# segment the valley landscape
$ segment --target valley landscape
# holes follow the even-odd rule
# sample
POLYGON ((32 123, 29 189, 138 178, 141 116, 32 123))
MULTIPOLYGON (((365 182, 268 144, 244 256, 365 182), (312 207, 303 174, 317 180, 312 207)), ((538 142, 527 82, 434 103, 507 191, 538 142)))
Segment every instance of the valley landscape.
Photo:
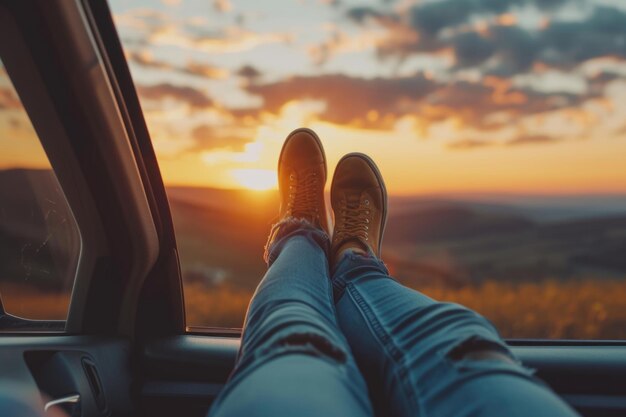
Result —
MULTIPOLYGON (((383 257, 391 272, 400 282, 438 299, 462 303, 474 308, 492 320, 507 338, 626 338, 626 255, 626 198, 622 196, 492 196, 391 197, 389 220, 384 242, 383 257)), ((190 325, 240 327, 251 294, 265 270, 262 255, 267 233, 276 216, 278 204, 276 192, 227 191, 203 188, 174 187, 168 189, 181 258, 184 279, 188 321, 190 325)))
MULTIPOLYGON (((506 338, 621 339, 626 337, 626 195, 533 196, 529 195, 440 195, 436 196, 390 196, 389 221, 384 241, 383 258, 394 277, 404 284, 437 299, 460 303, 475 309, 493 321, 506 338)), ((277 193, 192 187, 168 187, 168 192, 180 256, 188 326, 196 327, 240 327, 250 298, 265 269, 262 254, 267 234, 277 215, 277 193)), ((5 310, 28 318, 64 319, 69 301, 68 275, 77 238, 58 225, 67 215, 54 192, 48 170, 9 170, 0 172, 0 201, 2 205, 0 228, 2 267, 0 274, 0 292, 5 310), (47 184, 45 198, 35 198, 43 192, 35 184, 47 184), (49 238, 51 228, 57 228, 53 239, 49 238)))

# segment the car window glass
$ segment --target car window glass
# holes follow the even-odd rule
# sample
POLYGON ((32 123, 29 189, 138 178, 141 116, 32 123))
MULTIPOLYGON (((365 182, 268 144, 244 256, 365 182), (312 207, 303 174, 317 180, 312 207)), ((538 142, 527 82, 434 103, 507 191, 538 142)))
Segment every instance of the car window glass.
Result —
POLYGON ((3 308, 9 314, 28 319, 53 320, 64 320, 67 316, 72 288, 80 254, 80 235, 73 215, 37 135, 4 67, 0 60, 0 295, 3 308))
POLYGON ((623 99, 626 89, 626 4, 596 0, 562 1, 471 2, 452 0, 414 1, 361 1, 111 0, 110 2, 166 184, 175 225, 183 275, 188 326, 240 327, 247 303, 265 268, 261 258, 267 233, 277 214, 276 163, 284 137, 293 129, 305 125, 320 134, 327 153, 330 174, 343 154, 357 150, 371 155, 381 168, 390 194, 390 217, 384 241, 383 259, 400 282, 439 299, 463 303, 489 317, 508 338, 620 339, 626 337, 626 165, 626 106, 623 99))

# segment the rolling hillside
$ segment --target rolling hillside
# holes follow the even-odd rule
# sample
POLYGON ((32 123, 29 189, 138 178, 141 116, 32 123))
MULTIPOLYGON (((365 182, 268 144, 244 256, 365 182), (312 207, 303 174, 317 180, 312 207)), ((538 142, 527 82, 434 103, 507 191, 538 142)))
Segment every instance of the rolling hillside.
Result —
MULTIPOLYGON (((626 288, 626 201, 623 196, 580 196, 535 198, 531 196, 456 196, 452 197, 390 197, 390 217, 384 244, 383 257, 393 275, 406 284, 438 299, 459 302, 477 310, 493 321, 505 337, 604 338, 626 338, 626 317, 623 294, 626 288)), ((265 269, 262 257, 266 236, 277 215, 277 194, 187 187, 169 187, 168 192, 175 225, 183 275, 188 325, 240 326, 251 294, 265 269)), ((69 213, 64 205, 54 178, 49 171, 29 170, 0 170, 0 290, 6 310, 30 318, 64 318, 69 300, 73 259, 79 240, 67 225, 69 213)))
MULTIPOLYGON (((384 259, 398 279, 413 285, 439 283, 458 285, 492 279, 503 281, 582 278, 626 278, 626 208, 619 214, 621 196, 597 205, 588 195, 569 200, 569 210, 563 209, 563 198, 544 198, 544 205, 530 199, 504 202, 415 197, 390 197, 390 217, 384 243, 384 259), (559 206, 563 215, 556 216, 559 206)), ((265 269, 262 257, 266 236, 276 218, 278 202, 276 192, 256 192, 171 186, 168 190, 185 279, 211 285, 227 282, 238 287, 253 288, 265 269)), ((55 279, 61 281, 58 262, 68 258, 67 250, 75 244, 72 234, 63 234, 66 229, 58 225, 69 215, 60 198, 54 179, 46 170, 7 170, 0 172, 0 239, 5 280, 20 280, 25 276, 53 287, 55 279), (45 242, 52 230, 54 238, 40 249, 37 245, 45 242)))
MULTIPOLYGON (((391 197, 390 214, 383 251, 385 261, 400 280, 414 284, 440 282, 451 284, 460 284, 492 279, 508 281, 552 279, 626 277, 626 264, 622 255, 626 249, 626 210, 621 214, 608 213, 598 217, 585 217, 585 211, 579 207, 577 217, 566 211, 562 220, 557 217, 549 199, 543 208, 535 205, 531 215, 525 207, 508 204, 480 204, 475 201, 434 200, 416 197, 391 197), (541 209, 550 214, 547 220, 538 215, 541 209)), ((276 216, 277 200, 276 194, 177 187, 168 189, 185 273, 192 279, 202 279, 209 283, 227 281, 236 285, 253 286, 265 270, 261 257, 267 233, 276 216)), ((592 206, 591 213, 603 212, 592 206)))

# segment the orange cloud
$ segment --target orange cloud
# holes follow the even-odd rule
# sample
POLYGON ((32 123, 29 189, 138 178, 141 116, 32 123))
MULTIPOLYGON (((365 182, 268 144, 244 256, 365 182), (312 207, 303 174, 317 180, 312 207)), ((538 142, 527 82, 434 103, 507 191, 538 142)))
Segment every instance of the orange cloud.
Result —
POLYGON ((148 51, 140 51, 126 50, 125 54, 128 60, 146 68, 150 68, 196 76, 212 79, 220 79, 228 76, 228 71, 203 62, 188 60, 185 65, 178 65, 167 61, 155 59, 153 55, 148 51))
POLYGON ((198 109, 208 108, 213 106, 213 100, 201 91, 187 86, 180 86, 168 83, 159 83, 161 84, 149 85, 138 85, 137 88, 139 94, 142 99, 154 101, 162 101, 168 98, 176 100, 188 104, 191 108, 198 109))

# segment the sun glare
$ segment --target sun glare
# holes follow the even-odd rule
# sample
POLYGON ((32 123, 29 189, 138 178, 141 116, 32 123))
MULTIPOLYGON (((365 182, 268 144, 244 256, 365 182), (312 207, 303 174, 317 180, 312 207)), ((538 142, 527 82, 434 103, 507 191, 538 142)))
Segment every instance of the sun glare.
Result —
POLYGON ((273 189, 277 187, 277 176, 276 171, 265 169, 236 169, 231 171, 233 178, 242 186, 248 189, 258 191, 263 191, 273 189))

